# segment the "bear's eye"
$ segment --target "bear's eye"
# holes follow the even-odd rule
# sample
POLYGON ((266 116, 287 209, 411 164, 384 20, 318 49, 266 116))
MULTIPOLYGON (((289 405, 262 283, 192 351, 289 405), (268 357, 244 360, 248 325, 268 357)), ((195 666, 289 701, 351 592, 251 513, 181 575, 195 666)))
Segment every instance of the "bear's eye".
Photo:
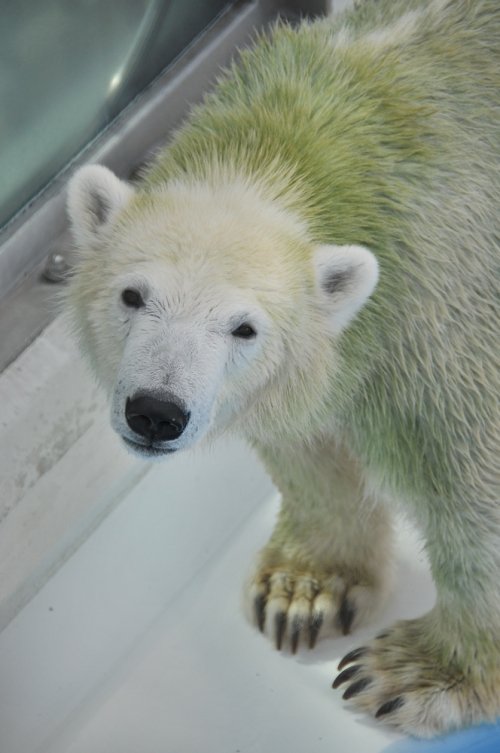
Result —
POLYGON ((250 339, 256 336, 256 332, 252 326, 248 323, 244 323, 239 325, 236 329, 232 331, 232 335, 239 338, 244 339, 250 339))
POLYGON ((135 289, 131 288, 127 288, 122 291, 121 297, 123 302, 127 307, 134 308, 139 308, 144 306, 144 301, 140 293, 135 289))

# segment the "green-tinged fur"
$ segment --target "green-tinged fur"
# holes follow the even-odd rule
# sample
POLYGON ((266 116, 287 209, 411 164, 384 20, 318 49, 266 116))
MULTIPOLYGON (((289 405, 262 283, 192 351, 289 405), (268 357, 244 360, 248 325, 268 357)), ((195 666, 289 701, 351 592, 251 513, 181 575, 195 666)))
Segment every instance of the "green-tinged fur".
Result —
MULTIPOLYGON (((397 492, 435 499, 440 517, 449 513, 455 536, 468 536, 462 521, 478 517, 478 505, 484 505, 484 526, 498 525, 492 482, 497 465, 493 417, 498 409, 499 361, 497 303, 500 180, 499 176, 500 116, 500 9, 496 1, 404 2, 365 2, 357 13, 293 29, 281 26, 241 57, 149 172, 145 182, 152 188, 170 178, 218 180, 218 166, 231 165, 235 171, 260 178, 279 201, 307 220, 312 238, 320 242, 365 244, 377 254, 381 269, 380 282, 372 300, 341 340, 342 368, 334 388, 336 406, 356 448, 397 492), (429 4, 429 12, 416 20, 414 33, 387 41, 373 38, 374 29, 396 22, 402 12, 417 11, 429 4), (458 497, 461 523, 455 522, 458 497)), ((432 531, 434 510, 426 505, 419 510, 432 531)), ((436 565, 438 577, 445 562, 436 565)))
MULTIPOLYGON (((500 715, 500 508, 499 504, 500 360, 499 314, 500 176, 500 5, 498 0, 365 0, 355 11, 295 28, 280 24, 244 52, 144 174, 135 197, 109 233, 108 246, 123 244, 126 259, 165 259, 177 268, 184 263, 200 301, 211 265, 240 290, 248 285, 284 335, 285 364, 251 394, 236 423, 260 451, 284 498, 279 521, 250 587, 260 627, 286 613, 294 649, 301 629, 309 625, 311 645, 327 620, 346 633, 371 607, 386 583, 390 530, 383 495, 407 501, 423 531, 438 592, 437 606, 424 618, 396 625, 366 650, 358 676, 368 675, 371 684, 354 701, 373 714, 392 699, 402 698, 390 721, 417 735, 427 735, 500 715), (318 244, 367 247, 378 257, 379 282, 370 300, 339 337, 329 337, 316 290, 312 259, 318 244), (197 227, 198 213, 208 220, 206 229, 197 227), (247 187, 255 217, 245 207, 247 187)), ((107 269, 90 253, 69 293, 80 316, 97 284, 103 313, 106 286, 122 262, 111 251, 107 269)), ((96 359, 114 346, 102 336, 96 359)), ((284 639, 277 619, 277 644, 284 639)))
POLYGON ((486 531, 500 538, 498 498, 499 365, 498 272, 500 225, 500 8, 496 0, 457 0, 447 3, 374 1, 364 3, 357 13, 293 29, 281 26, 246 52, 182 130, 146 177, 149 187, 174 177, 217 180, 216 164, 263 180, 272 196, 306 220, 314 241, 342 244, 364 244, 377 254, 381 271, 379 284, 371 302, 341 338, 342 367, 332 388, 335 412, 357 454, 394 494, 411 498, 425 531, 437 586, 457 593, 474 613, 468 631, 473 642, 500 590, 491 588, 491 578, 500 578, 500 551, 488 551, 483 539, 486 531), (428 13, 416 19, 414 32, 384 40, 373 35, 411 10, 417 13, 428 4, 428 13))

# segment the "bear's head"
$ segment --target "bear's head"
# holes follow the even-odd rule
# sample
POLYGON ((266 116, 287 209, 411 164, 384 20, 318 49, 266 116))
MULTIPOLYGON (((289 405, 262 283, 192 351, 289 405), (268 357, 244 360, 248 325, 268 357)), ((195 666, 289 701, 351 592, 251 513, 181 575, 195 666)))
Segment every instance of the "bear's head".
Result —
POLYGON ((308 422, 320 420, 336 361, 336 343, 341 333, 371 294, 377 282, 378 266, 373 253, 360 246, 316 245, 309 239, 306 224, 266 195, 264 190, 244 179, 213 182, 186 181, 135 189, 100 165, 82 167, 71 180, 68 193, 68 207, 79 258, 67 290, 67 308, 83 349, 110 398, 112 426, 130 449, 146 457, 160 456, 191 446, 205 435, 211 436, 234 424, 251 438, 264 442, 279 433, 300 435, 308 430, 308 422))

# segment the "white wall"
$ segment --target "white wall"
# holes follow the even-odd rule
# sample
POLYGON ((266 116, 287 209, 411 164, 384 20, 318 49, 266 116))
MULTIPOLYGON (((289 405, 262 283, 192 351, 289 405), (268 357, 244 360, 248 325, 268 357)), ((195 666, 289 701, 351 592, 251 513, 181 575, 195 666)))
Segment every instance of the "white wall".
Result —
POLYGON ((108 409, 102 396, 84 367, 60 320, 56 320, 0 377, 0 568, 0 629, 5 626, 53 572, 91 531, 115 504, 122 488, 131 486, 146 472, 147 466, 131 458, 122 448, 109 426, 108 409))

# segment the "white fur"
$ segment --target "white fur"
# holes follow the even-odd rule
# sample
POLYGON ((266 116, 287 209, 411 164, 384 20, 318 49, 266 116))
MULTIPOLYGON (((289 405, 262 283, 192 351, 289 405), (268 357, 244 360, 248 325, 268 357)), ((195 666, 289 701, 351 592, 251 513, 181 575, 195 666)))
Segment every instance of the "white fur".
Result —
POLYGON ((107 225, 128 202, 134 194, 133 188, 118 178, 106 167, 99 165, 86 165, 77 171, 68 184, 67 203, 69 216, 72 222, 75 239, 78 245, 93 244, 103 225, 107 225))
POLYGON ((374 30, 363 37, 363 43, 380 47, 385 47, 403 43, 415 34, 422 19, 425 15, 422 10, 417 11, 410 11, 402 16, 395 22, 387 27, 374 30))
POLYGON ((267 318, 252 299, 224 286, 206 285, 203 297, 196 281, 181 277, 172 269, 163 269, 157 263, 144 264, 140 275, 129 273, 118 281, 118 288, 133 287, 140 290, 145 300, 145 307, 137 310, 127 310, 121 303, 117 288, 115 318, 126 318, 127 333, 122 357, 118 369, 111 406, 111 423, 118 434, 131 441, 137 440, 125 419, 126 399, 140 393, 169 394, 189 411, 191 418, 185 431, 178 439, 164 443, 156 449, 174 451, 189 447, 204 436, 212 424, 224 386, 258 356, 266 339, 267 318), (252 322, 259 333, 255 340, 245 341, 232 337, 231 330, 244 320, 252 322))
POLYGON ((317 286, 319 295, 327 312, 333 333, 337 333, 346 327, 374 291, 378 280, 378 263, 374 255, 367 249, 361 246, 347 246, 323 245, 316 249, 314 259, 317 286), (327 292, 329 281, 335 276, 341 276, 345 279, 339 286, 338 290, 327 292))
POLYGON ((76 323, 85 350, 92 354, 96 372, 111 394, 112 426, 125 441, 137 441, 125 418, 126 400, 140 393, 167 394, 185 407, 192 417, 181 437, 157 445, 151 454, 188 448, 208 434, 245 415, 265 384, 270 384, 292 359, 306 366, 315 358, 315 352, 328 346, 328 332, 335 338, 367 300, 377 281, 377 262, 369 250, 358 246, 312 246, 302 223, 241 179, 217 189, 206 185, 175 185, 148 197, 140 215, 134 209, 132 188, 101 166, 87 166, 77 173, 69 186, 68 207, 83 261, 71 295, 86 302, 76 323), (309 271, 312 263, 317 288, 312 299, 290 299, 289 290, 300 289, 300 282, 309 271), (145 306, 135 310, 124 305, 120 293, 129 286, 140 291, 145 306), (230 334, 243 321, 252 323, 258 335, 247 342, 230 334), (298 317, 296 312, 310 305, 321 335, 311 339, 307 317, 298 317), (117 214, 124 208, 135 217, 125 230, 117 224, 117 214), (288 257, 287 243, 302 247, 299 266, 288 257), (325 293, 325 286, 334 274, 342 276, 337 290, 325 293), (258 272, 265 265, 266 276, 258 272))

